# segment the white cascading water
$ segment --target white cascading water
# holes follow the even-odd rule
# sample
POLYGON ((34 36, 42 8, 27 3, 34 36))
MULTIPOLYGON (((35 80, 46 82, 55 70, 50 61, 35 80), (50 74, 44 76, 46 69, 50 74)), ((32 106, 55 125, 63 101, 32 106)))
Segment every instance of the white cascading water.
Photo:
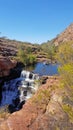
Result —
POLYGON ((21 73, 21 77, 26 79, 24 80, 22 86, 19 88, 21 93, 20 96, 20 101, 23 101, 23 99, 27 100, 28 99, 32 96, 33 92, 34 94, 35 92, 38 88, 38 83, 36 86, 34 82, 34 81, 39 79, 39 76, 36 74, 34 74, 28 71, 23 70, 21 73), (24 92, 26 91, 27 95, 26 97, 24 93, 24 92), (22 87, 23 89, 24 90, 21 89, 22 87), (25 90, 25 88, 26 88, 26 89, 25 90))
POLYGON ((39 78, 40 77, 36 74, 34 74, 28 71, 24 70, 22 70, 20 77, 9 81, 4 83, 3 87, 2 96, 2 100, 0 106, 0 107, 6 105, 11 104, 16 105, 12 103, 14 102, 13 101, 17 99, 18 97, 21 103, 23 101, 25 100, 25 101, 30 98, 33 94, 34 92, 35 94, 35 92, 38 88, 38 84, 35 84, 35 80, 38 80, 39 78))

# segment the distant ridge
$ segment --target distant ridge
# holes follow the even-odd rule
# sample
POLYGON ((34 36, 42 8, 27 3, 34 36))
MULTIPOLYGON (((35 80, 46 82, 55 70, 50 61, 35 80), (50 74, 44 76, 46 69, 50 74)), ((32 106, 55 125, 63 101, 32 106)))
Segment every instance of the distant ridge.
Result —
POLYGON ((57 46, 61 43, 69 41, 73 41, 73 23, 71 23, 66 29, 55 38, 51 41, 57 46))

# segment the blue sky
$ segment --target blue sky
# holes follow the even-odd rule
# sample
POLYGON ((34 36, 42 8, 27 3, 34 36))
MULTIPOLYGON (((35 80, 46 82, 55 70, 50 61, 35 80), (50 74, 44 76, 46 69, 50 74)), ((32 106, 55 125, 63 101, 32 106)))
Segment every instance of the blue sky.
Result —
POLYGON ((6 36, 9 38, 18 40, 31 42, 34 43, 40 43, 45 42, 53 38, 58 34, 64 30, 69 24, 73 22, 73 0, 0 0, 0 32, 1 32, 0 36, 6 36))

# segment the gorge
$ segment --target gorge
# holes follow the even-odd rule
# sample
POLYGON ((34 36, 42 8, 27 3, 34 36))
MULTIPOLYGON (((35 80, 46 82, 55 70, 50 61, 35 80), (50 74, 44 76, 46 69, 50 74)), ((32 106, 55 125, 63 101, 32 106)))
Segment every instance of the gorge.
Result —
POLYGON ((1 37, 0 44, 1 42, 0 50, 1 54, 0 71, 0 91, 2 95, 0 93, 0 95, 2 99, 0 103, 0 107, 2 107, 0 110, 0 130, 72 130, 73 128, 73 24, 71 24, 65 31, 52 40, 42 44, 43 45, 33 45, 30 43, 24 43, 21 47, 21 51, 22 55, 17 55, 17 54, 19 50, 19 43, 16 42, 18 41, 12 41, 8 39, 2 39, 1 37), (33 59, 32 55, 31 54, 35 55, 37 60, 36 64, 31 70, 30 64, 32 63, 33 59), (30 63, 29 66, 25 66, 29 59, 30 63), (1 106, 4 106, 7 105, 7 110, 1 106), (23 56, 23 51, 26 55, 26 57, 23 56), (59 62, 61 66, 59 66, 59 64, 55 61, 59 62), (38 81, 38 80, 40 79, 40 85, 38 81), (23 63, 20 62, 22 61, 23 63))

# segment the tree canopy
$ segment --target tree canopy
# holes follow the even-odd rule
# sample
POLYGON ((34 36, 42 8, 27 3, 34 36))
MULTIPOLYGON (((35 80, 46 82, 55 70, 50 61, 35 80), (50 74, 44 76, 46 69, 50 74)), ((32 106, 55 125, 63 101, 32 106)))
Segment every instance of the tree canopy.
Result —
POLYGON ((31 47, 25 48, 24 47, 22 44, 19 46, 19 48, 17 56, 18 58, 25 66, 28 65, 36 63, 36 56, 34 55, 32 55, 32 51, 31 47))

